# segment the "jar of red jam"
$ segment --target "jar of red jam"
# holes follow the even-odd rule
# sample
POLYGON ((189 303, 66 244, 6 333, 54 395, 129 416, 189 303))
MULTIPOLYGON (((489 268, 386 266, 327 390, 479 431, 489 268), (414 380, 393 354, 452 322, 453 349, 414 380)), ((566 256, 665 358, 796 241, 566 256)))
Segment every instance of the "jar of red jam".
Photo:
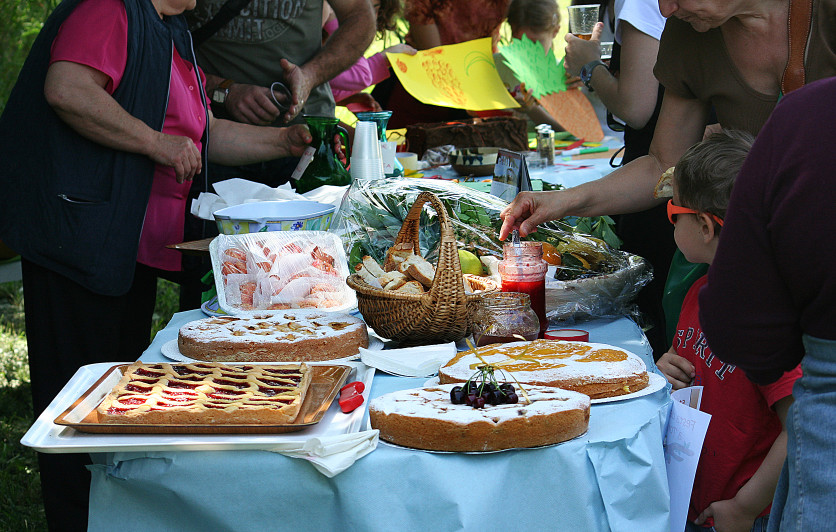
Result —
POLYGON ((497 292, 483 296, 474 315, 473 336, 477 346, 498 343, 502 343, 536 339, 540 331, 540 323, 538 317, 531 307, 528 294, 509 292, 497 292))
POLYGON ((516 243, 505 243, 503 248, 504 258, 499 264, 499 271, 502 283, 501 292, 515 292, 528 294, 531 307, 539 319, 539 338, 543 338, 543 334, 548 328, 545 305, 545 279, 549 264, 543 259, 543 251, 542 242, 524 241, 516 243))

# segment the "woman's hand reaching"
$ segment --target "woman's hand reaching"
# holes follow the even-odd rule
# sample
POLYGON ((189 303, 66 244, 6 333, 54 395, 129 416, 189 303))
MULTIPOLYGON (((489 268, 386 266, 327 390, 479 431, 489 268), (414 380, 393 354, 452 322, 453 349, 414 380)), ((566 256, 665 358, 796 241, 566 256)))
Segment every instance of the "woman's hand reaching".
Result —
POLYGON ((561 218, 566 215, 564 201, 567 191, 529 192, 518 193, 515 199, 499 214, 503 221, 499 236, 500 240, 505 240, 514 229, 518 230, 522 237, 536 231, 537 225, 544 222, 561 218))

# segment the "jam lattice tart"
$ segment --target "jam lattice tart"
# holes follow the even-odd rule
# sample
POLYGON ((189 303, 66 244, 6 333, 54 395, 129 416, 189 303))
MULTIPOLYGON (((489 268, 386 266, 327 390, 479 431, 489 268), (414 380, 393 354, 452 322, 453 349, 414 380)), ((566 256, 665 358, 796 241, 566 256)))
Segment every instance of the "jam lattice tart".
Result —
POLYGON ((275 365, 252 365, 234 366, 216 363, 170 364, 146 364, 138 362, 126 368, 122 378, 96 409, 100 423, 173 424, 290 424, 297 418, 311 379, 310 368, 303 363, 275 365))

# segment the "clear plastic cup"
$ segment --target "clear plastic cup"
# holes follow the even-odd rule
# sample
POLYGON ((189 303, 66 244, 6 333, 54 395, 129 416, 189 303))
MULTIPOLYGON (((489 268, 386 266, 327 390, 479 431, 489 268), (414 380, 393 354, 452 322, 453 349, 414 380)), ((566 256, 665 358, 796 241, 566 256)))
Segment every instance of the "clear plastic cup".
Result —
POLYGON ((587 40, 591 40, 592 31, 595 25, 598 22, 599 8, 598 4, 592 5, 574 5, 568 7, 568 28, 569 32, 578 37, 587 40))

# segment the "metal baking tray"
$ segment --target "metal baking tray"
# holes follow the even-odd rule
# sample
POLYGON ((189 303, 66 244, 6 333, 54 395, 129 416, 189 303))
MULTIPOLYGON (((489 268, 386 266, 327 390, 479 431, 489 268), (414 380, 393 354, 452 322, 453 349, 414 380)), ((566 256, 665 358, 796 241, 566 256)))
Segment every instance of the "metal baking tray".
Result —
POLYGON ((335 365, 329 366, 310 366, 311 381, 297 417, 291 424, 148 424, 126 423, 100 423, 95 409, 121 378, 128 364, 111 366, 94 384, 60 415, 54 420, 55 424, 70 427, 83 432, 94 433, 154 433, 172 434, 229 433, 281 433, 298 431, 315 424, 319 422, 344 383, 351 370, 348 366, 335 365))

